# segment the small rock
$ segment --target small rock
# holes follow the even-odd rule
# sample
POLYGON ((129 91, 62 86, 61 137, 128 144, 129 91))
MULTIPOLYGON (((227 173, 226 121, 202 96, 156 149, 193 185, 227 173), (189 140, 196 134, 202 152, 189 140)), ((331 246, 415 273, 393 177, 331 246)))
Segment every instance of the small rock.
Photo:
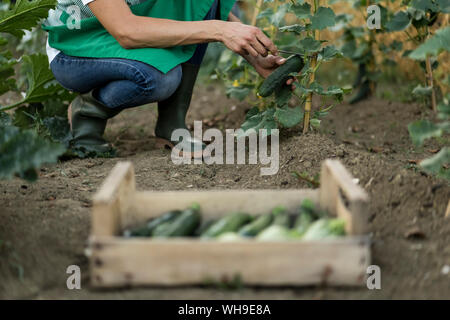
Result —
POLYGON ((441 273, 444 275, 448 275, 450 272, 450 266, 448 265, 444 265, 441 270, 441 273))
POLYGON ((304 165, 305 168, 309 168, 312 167, 312 163, 309 161, 305 161, 303 165, 304 165))

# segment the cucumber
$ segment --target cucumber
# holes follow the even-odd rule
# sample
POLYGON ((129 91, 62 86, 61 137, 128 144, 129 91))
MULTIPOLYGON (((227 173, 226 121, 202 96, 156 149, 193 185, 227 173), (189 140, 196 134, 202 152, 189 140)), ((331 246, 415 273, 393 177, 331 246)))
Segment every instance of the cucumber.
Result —
POLYGON ((275 90, 285 85, 287 80, 291 77, 290 74, 292 73, 301 71, 304 67, 304 63, 303 58, 299 55, 290 56, 284 64, 280 66, 265 79, 258 92, 261 97, 267 97, 271 95, 275 90))
POLYGON ((200 237, 207 238, 214 238, 218 236, 227 232, 234 232, 240 229, 240 228, 251 220, 251 216, 245 213, 237 212, 226 216, 222 218, 208 228, 200 237))
POLYGON ((175 211, 170 211, 160 216, 150 220, 144 226, 140 226, 132 229, 124 230, 124 237, 150 237, 156 228, 160 225, 173 220, 181 214, 181 210, 173 210, 175 211))
POLYGON ((284 241, 289 240, 292 238, 290 233, 288 229, 286 227, 278 225, 271 225, 271 226, 264 230, 258 235, 256 239, 259 241, 284 241))
POLYGON ((153 233, 153 237, 178 237, 191 236, 199 226, 201 221, 200 211, 198 205, 193 205, 192 207, 181 212, 181 213, 174 221, 170 221, 163 224, 156 228, 153 233))
POLYGON ((271 224, 273 220, 273 215, 271 212, 270 214, 266 214, 258 217, 252 222, 242 227, 239 231, 239 235, 246 237, 253 237, 257 235, 263 230, 271 224))
POLYGON ((234 232, 226 232, 217 237, 217 240, 220 242, 233 242, 242 241, 243 239, 243 237, 234 232))
POLYGON ((303 235, 302 240, 318 240, 328 238, 335 238, 340 237, 345 235, 345 220, 335 218, 333 219, 322 218, 314 222, 303 235))
POLYGON ((294 229, 299 236, 303 235, 310 226, 315 220, 319 219, 320 216, 315 207, 315 205, 310 199, 307 199, 303 200, 300 207, 299 214, 296 220, 294 225, 294 229))
POLYGON ((277 225, 279 226, 288 228, 290 223, 290 218, 285 208, 280 206, 281 207, 277 207, 272 210, 272 213, 274 217, 272 224, 273 225, 277 225))
POLYGON ((202 222, 200 226, 197 229, 194 234, 194 236, 199 237, 215 223, 218 221, 215 219, 209 219, 207 220, 202 222))

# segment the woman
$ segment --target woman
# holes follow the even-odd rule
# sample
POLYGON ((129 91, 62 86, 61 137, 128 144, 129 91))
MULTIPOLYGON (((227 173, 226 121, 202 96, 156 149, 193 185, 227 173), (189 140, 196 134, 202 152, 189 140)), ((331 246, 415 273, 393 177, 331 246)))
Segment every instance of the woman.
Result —
MULTIPOLYGON (((185 120, 199 68, 209 42, 220 41, 229 49, 243 56, 264 78, 286 61, 279 56, 275 44, 256 27, 243 24, 230 12, 235 0, 58 0, 57 9, 51 11, 44 27, 49 32, 48 51, 51 69, 59 83, 66 88, 80 94, 69 107, 68 114, 72 135, 72 147, 103 153, 111 150, 111 146, 104 140, 103 135, 108 119, 113 117, 124 109, 151 103, 158 102, 158 119, 155 132, 156 136, 173 146, 177 141, 170 141, 173 130, 186 127, 185 120)), ((201 140, 182 141, 184 150, 202 150, 205 146, 201 140)))

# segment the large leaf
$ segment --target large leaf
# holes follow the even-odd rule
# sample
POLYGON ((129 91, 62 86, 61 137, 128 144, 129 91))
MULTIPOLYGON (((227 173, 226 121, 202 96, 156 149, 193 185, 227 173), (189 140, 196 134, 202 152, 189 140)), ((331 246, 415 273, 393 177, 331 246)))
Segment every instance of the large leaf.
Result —
POLYGON ((387 30, 390 31, 401 31, 407 28, 410 24, 411 23, 409 15, 404 11, 401 11, 394 15, 394 16, 386 25, 387 30))
POLYGON ((296 3, 291 6, 290 11, 294 13, 299 19, 309 19, 311 16, 311 5, 305 2, 306 3, 301 3, 303 4, 296 3))
POLYGON ((313 17, 311 19, 311 28, 313 29, 320 30, 325 29, 325 28, 334 26, 336 22, 335 21, 336 17, 335 14, 331 8, 325 7, 319 7, 317 11, 313 17))
POLYGON ((62 145, 50 142, 36 135, 34 131, 28 130, 22 131, 18 128, 13 126, 8 125, 6 126, 0 126, 0 179, 10 179, 16 174, 25 179, 31 181, 36 180, 38 176, 36 170, 46 163, 55 163, 60 155, 64 153, 65 149, 62 145))
POLYGON ((450 180, 450 171, 449 167, 450 163, 450 147, 444 147, 441 151, 432 157, 421 161, 419 165, 426 171, 448 180, 450 180))
POLYGON ((267 129, 262 136, 271 135, 271 129, 277 129, 278 127, 274 117, 275 112, 275 108, 269 108, 261 112, 259 112, 258 108, 254 108, 247 113, 246 121, 242 124, 241 128, 244 132, 242 136, 241 134, 238 138, 248 135, 251 131, 248 130, 254 129, 258 135, 260 129, 267 129))
POLYGON ((450 26, 440 29, 439 29, 434 36, 430 38, 416 49, 409 54, 410 58, 418 60, 425 60, 428 55, 435 56, 439 54, 443 51, 450 51, 450 26))
POLYGON ((412 140, 415 145, 418 146, 422 145, 426 139, 442 136, 444 130, 442 126, 431 122, 427 120, 418 120, 408 125, 408 130, 410 134, 412 140))
MULTIPOLYGON (((16 82, 13 77, 15 73, 14 70, 14 65, 18 63, 12 56, 11 51, 5 50, 7 51, 0 52, 0 80, 1 78, 0 87, 0 95, 5 93, 16 89, 16 82)), ((0 45, 6 43, 6 39, 0 37, 0 45)))
POLYGON ((439 8, 438 10, 441 12, 446 13, 450 13, 450 0, 436 0, 436 2, 439 8))
POLYGON ((301 108, 302 107, 289 108, 291 107, 285 106, 281 108, 277 108, 275 113, 274 115, 276 119, 282 126, 286 128, 290 128, 296 126, 303 118, 303 112, 301 108))
POLYGON ((339 58, 343 56, 343 53, 335 48, 334 46, 326 46, 319 52, 319 56, 321 60, 327 61, 331 60, 335 58, 339 58))
POLYGON ((50 9, 54 9, 57 3, 57 0, 17 0, 15 6, 10 10, 0 11, 0 32, 9 33, 20 38, 24 35, 24 30, 30 30, 37 25, 40 20, 47 17, 50 9))
POLYGON ((410 4, 410 6, 418 10, 427 11, 431 11, 435 12, 439 10, 439 9, 438 5, 430 0, 412 0, 410 4))
POLYGON ((303 39, 299 41, 299 43, 302 51, 312 53, 319 51, 321 47, 321 42, 311 37, 307 37, 303 39))
POLYGON ((27 88, 25 97, 20 101, 10 106, 0 108, 0 110, 7 110, 24 104, 44 101, 53 97, 63 88, 61 86, 54 82, 54 77, 49 68, 48 59, 46 55, 40 54, 35 54, 30 56, 22 56, 23 62, 22 69, 26 76, 27 88))

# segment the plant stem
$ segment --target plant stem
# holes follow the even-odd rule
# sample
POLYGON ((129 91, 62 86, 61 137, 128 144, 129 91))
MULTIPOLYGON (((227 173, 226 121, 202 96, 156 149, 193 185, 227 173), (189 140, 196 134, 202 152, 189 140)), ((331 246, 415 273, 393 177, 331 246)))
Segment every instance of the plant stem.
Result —
POLYGON ((432 69, 431 60, 430 56, 427 56, 426 61, 426 72, 427 84, 430 88, 431 86, 431 101, 432 109, 433 111, 437 111, 437 107, 436 96, 434 88, 434 84, 433 77, 432 69))
POLYGON ((251 25, 255 26, 257 21, 257 18, 259 14, 262 7, 263 1, 264 0, 258 0, 256 4, 256 5, 253 17, 251 23, 251 25))
POLYGON ((0 112, 2 112, 13 109, 20 106, 21 105, 25 103, 25 100, 21 100, 21 101, 15 103, 11 105, 3 107, 0 107, 0 112))
MULTIPOLYGON (((312 107, 313 93, 314 92, 309 92, 306 99, 305 106, 303 124, 303 132, 304 134, 308 132, 310 123, 310 115, 312 107)), ((314 54, 310 59, 310 67, 313 71, 310 76, 309 84, 311 85, 315 80, 315 76, 317 61, 317 54, 314 54)), ((317 11, 320 3, 320 0, 314 0, 314 15, 317 11)), ((314 30, 314 39, 317 40, 320 38, 320 34, 319 30, 314 30)))
MULTIPOLYGON (((432 110, 436 112, 437 111, 437 107, 436 96, 434 88, 433 74, 431 62, 431 57, 427 54, 426 61, 426 73, 427 83, 431 88, 431 100, 432 110)), ((428 27, 426 27, 425 34, 425 39, 429 39, 429 32, 428 27)))

